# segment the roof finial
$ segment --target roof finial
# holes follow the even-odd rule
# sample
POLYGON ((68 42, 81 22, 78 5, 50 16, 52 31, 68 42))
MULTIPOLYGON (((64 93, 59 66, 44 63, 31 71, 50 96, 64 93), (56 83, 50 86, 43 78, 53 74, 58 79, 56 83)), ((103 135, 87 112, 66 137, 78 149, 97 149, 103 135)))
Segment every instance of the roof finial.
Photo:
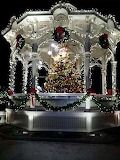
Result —
POLYGON ((62 7, 62 1, 59 1, 58 3, 60 7, 61 9, 62 7))

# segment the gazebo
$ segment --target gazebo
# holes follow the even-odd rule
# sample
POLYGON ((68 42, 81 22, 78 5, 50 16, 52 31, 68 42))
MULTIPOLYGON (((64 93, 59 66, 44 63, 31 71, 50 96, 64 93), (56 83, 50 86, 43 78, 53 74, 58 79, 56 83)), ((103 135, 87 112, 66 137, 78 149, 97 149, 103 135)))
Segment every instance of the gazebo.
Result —
MULTIPOLYGON (((106 16, 101 15, 97 10, 79 10, 69 3, 62 3, 60 2, 52 6, 50 10, 44 11, 39 10, 35 11, 30 10, 25 12, 20 18, 12 17, 7 28, 2 31, 2 34, 9 43, 11 47, 9 85, 10 89, 15 90, 16 73, 18 72, 19 65, 20 63, 22 74, 18 77, 22 77, 22 83, 20 84, 21 92, 19 95, 29 95, 28 90, 29 86, 32 87, 32 93, 30 94, 32 98, 30 102, 33 102, 36 95, 39 99, 40 97, 39 105, 31 105, 32 107, 25 105, 21 110, 21 106, 18 106, 17 111, 15 107, 6 108, 6 121, 31 131, 45 131, 90 132, 119 125, 119 112, 115 114, 115 111, 119 102, 116 95, 116 76, 117 74, 116 69, 117 65, 116 52, 117 45, 120 40, 120 28, 112 15, 106 16), (82 84, 81 88, 77 88, 81 93, 67 92, 64 89, 62 93, 52 92, 43 92, 42 90, 37 94, 35 93, 38 88, 38 78, 46 78, 47 75, 39 75, 39 71, 43 68, 49 72, 51 69, 55 61, 57 61, 55 65, 62 64, 61 68, 57 68, 57 70, 53 77, 57 76, 57 80, 61 79, 61 83, 65 79, 62 77, 59 78, 57 73, 59 73, 62 67, 65 67, 67 54, 69 53, 67 64, 67 71, 70 67, 69 62, 76 62, 70 75, 74 75, 76 71, 79 73, 82 84), (94 82, 97 84, 93 79, 92 70, 96 65, 100 70, 101 74, 102 94, 87 94, 90 93, 94 82), (108 63, 111 67, 111 93, 108 92, 107 82, 108 76, 108 63), (61 57, 64 61, 60 62, 61 57), (106 94, 112 94, 109 96, 106 94), (56 112, 61 111, 63 112, 56 112)), ((68 77, 67 82, 72 78, 74 83, 75 76, 73 77, 68 77)), ((65 73, 63 69, 62 75, 65 73)), ((95 76, 99 76, 97 72, 95 76)), ((56 81, 52 81, 53 85, 56 81)), ((69 75, 67 72, 65 74, 69 75)))

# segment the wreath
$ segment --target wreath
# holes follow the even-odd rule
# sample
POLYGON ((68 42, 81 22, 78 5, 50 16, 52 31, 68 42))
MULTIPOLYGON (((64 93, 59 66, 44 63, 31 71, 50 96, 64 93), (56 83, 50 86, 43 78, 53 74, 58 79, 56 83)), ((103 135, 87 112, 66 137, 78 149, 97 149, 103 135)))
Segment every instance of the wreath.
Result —
POLYGON ((69 34, 69 33, 66 29, 66 28, 60 26, 56 28, 55 27, 53 35, 53 39, 59 43, 63 42, 63 43, 67 40, 68 40, 70 35, 69 34))
POLYGON ((16 49, 21 50, 25 44, 25 38, 21 37, 23 36, 19 34, 19 35, 16 36, 16 49))
POLYGON ((105 33, 103 34, 99 37, 99 42, 100 46, 104 49, 108 49, 109 47, 109 45, 108 34, 105 33))

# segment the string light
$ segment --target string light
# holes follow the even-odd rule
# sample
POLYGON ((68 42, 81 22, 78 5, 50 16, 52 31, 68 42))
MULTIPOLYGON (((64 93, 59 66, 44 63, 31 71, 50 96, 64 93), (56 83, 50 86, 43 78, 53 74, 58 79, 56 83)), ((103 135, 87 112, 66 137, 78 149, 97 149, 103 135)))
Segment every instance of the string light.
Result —
POLYGON ((48 55, 52 55, 52 51, 48 51, 48 55))

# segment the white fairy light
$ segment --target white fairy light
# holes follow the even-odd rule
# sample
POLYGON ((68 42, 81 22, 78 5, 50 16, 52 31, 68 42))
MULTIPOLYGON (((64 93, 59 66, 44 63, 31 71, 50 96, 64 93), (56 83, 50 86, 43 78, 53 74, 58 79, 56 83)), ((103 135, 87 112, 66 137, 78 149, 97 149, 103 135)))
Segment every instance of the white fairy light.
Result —
POLYGON ((42 67, 42 61, 39 61, 38 64, 38 69, 41 69, 42 67))
POLYGON ((58 45, 54 43, 52 43, 51 46, 56 52, 58 49, 58 45))
POLYGON ((49 50, 48 53, 48 55, 52 55, 52 51, 49 50))
POLYGON ((52 42, 51 47, 55 48, 57 46, 53 43, 52 42))

